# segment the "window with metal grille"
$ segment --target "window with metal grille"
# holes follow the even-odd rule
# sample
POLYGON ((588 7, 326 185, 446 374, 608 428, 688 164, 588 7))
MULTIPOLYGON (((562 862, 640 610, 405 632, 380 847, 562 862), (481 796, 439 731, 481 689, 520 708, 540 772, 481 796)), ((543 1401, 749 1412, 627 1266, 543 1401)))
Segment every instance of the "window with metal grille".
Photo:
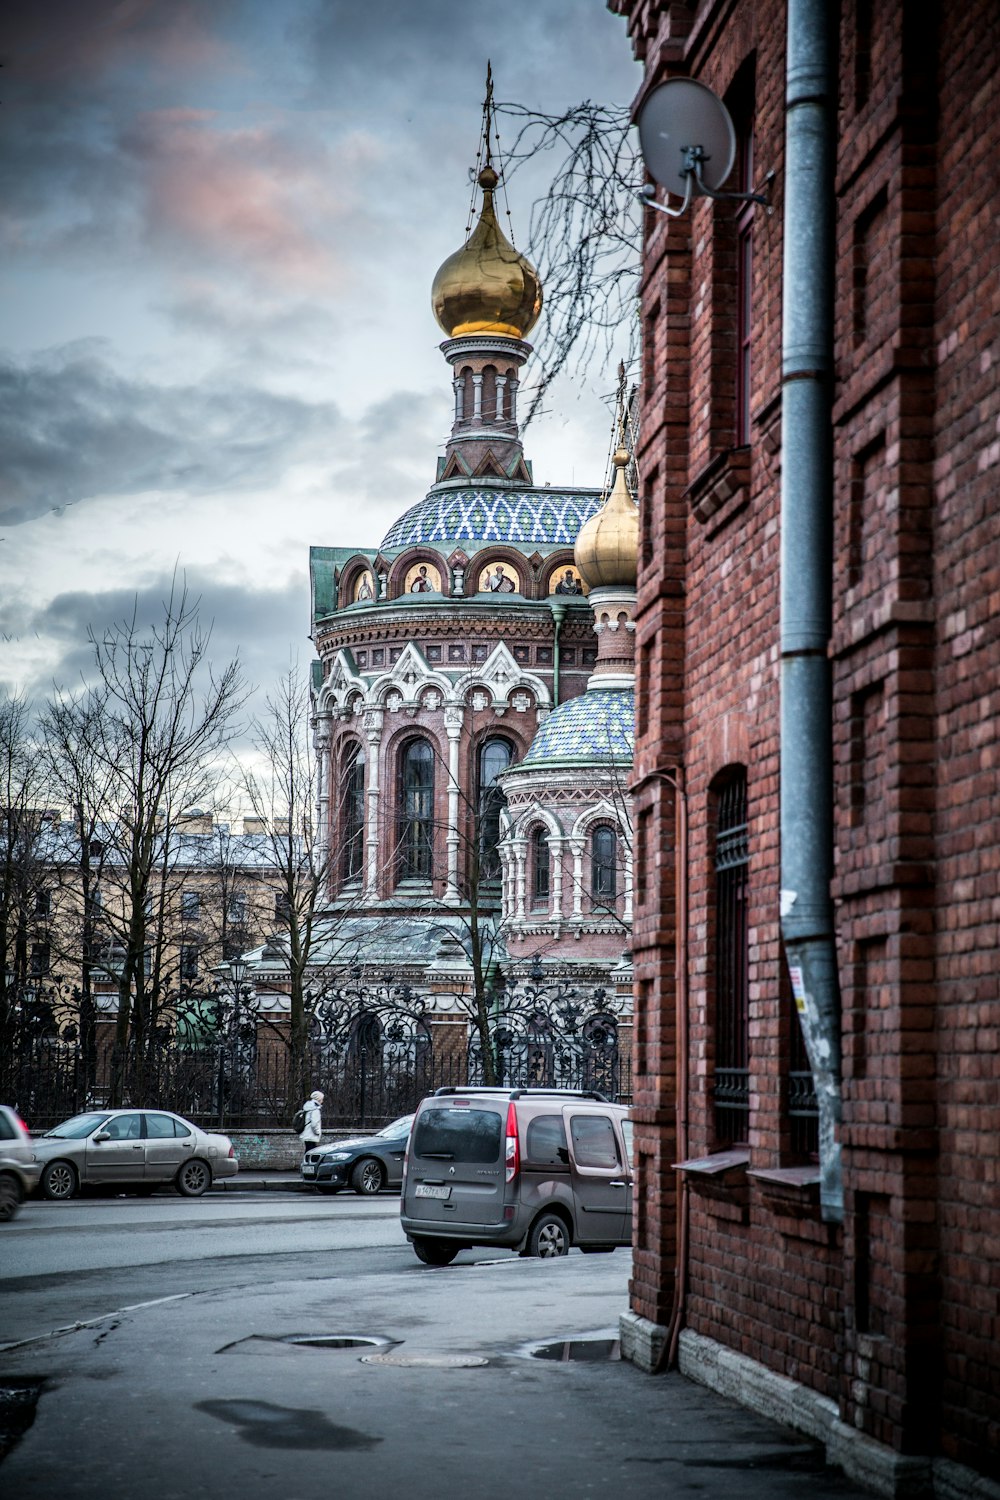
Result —
POLYGON ((749 1082, 748 950, 748 862, 747 787, 745 771, 740 770, 728 776, 718 790, 714 864, 716 933, 715 952, 715 1061, 713 1093, 717 1136, 720 1144, 744 1142, 748 1139, 749 1082))
POLYGON ((606 825, 601 825, 594 830, 592 838, 592 868, 591 891, 594 900, 604 902, 613 901, 617 893, 617 842, 614 829, 606 825))
POLYGON ((434 774, 434 751, 428 740, 419 739, 408 742, 401 757, 399 775, 399 825, 398 834, 400 878, 430 879, 432 871, 433 849, 434 774))
POLYGON ((510 765, 513 758, 513 747, 505 740, 493 737, 480 746, 478 761, 478 793, 480 860, 480 880, 496 881, 500 876, 500 863, 497 847, 500 837, 500 817, 505 798, 496 778, 510 765))
POLYGON ((365 808, 365 752, 357 747, 349 752, 342 780, 343 817, 342 878, 345 882, 360 879, 363 867, 365 808))
MULTIPOLYGON (((735 439, 737 448, 749 445, 751 438, 751 365, 754 208, 753 202, 742 205, 737 221, 736 299, 737 327, 736 406, 735 439)), ((754 162, 754 143, 752 123, 748 120, 739 134, 737 167, 739 192, 753 191, 754 162)))
POLYGON ((550 851, 546 831, 542 828, 536 828, 532 836, 531 846, 532 852, 532 904, 541 905, 548 903, 550 892, 550 851))
POLYGON ((192 944, 181 946, 181 976, 182 980, 188 981, 197 979, 199 970, 199 951, 197 946, 192 944))

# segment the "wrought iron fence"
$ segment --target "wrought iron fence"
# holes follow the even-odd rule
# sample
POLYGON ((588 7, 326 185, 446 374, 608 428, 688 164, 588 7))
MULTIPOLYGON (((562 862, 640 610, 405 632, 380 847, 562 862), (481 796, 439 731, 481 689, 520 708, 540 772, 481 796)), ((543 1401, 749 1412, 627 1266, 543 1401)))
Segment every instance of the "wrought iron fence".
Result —
MULTIPOLYGON (((302 1100, 293 1093, 289 1053, 230 1041, 198 1045, 166 1041, 145 1049, 142 1099, 131 1096, 127 1081, 132 1075, 128 1057, 122 1060, 109 1045, 100 1051, 96 1083, 90 1083, 79 1043, 43 1038, 5 1066, 6 1100, 14 1104, 33 1130, 44 1129, 80 1111, 109 1104, 111 1076, 117 1067, 126 1081, 125 1102, 170 1109, 209 1129, 269 1129, 287 1127, 302 1100)), ((384 1044, 377 1035, 369 1035, 369 1044, 338 1051, 313 1040, 308 1073, 311 1086, 324 1091, 323 1117, 326 1128, 370 1126, 411 1111, 423 1096, 440 1087, 479 1081, 475 1051, 436 1056, 429 1047, 404 1048, 384 1044)), ((597 1088, 626 1103, 631 1097, 630 1057, 617 1055, 609 1068, 606 1047, 595 1050, 549 1038, 541 1048, 513 1047, 504 1050, 502 1080, 505 1087, 551 1086, 597 1088)))

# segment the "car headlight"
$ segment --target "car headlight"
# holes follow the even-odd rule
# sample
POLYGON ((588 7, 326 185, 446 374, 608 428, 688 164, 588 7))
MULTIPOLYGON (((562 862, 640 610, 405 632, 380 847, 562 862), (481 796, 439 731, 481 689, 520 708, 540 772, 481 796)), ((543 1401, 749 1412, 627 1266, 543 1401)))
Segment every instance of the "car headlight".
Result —
POLYGON ((334 1152, 327 1153, 324 1159, 330 1161, 343 1162, 351 1159, 351 1153, 345 1152, 334 1152))

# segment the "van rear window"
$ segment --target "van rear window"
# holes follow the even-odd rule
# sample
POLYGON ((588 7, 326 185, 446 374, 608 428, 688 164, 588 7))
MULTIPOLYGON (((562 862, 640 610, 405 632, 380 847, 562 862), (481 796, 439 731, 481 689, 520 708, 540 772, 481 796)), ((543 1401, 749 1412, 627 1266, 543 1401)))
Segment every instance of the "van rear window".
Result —
POLYGON ((413 1136, 412 1151, 417 1158, 437 1158, 469 1163, 492 1164, 500 1160, 502 1120, 499 1114, 491 1110, 436 1106, 421 1113, 418 1117, 413 1136))
POLYGON ((528 1124, 525 1156, 526 1162, 533 1165, 567 1166, 569 1159, 564 1122, 560 1115, 540 1115, 528 1124))

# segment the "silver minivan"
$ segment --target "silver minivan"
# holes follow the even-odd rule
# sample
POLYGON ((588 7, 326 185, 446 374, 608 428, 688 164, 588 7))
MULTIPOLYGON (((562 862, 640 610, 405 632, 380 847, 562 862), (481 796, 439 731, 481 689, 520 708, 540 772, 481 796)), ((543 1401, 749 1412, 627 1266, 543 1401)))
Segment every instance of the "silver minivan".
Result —
POLYGON ((408 1146, 401 1197, 401 1224, 419 1259, 429 1265, 448 1265, 462 1248, 497 1246, 544 1258, 565 1255, 573 1244, 585 1252, 609 1251, 632 1242, 631 1126, 626 1106, 610 1103, 600 1092, 553 1089, 509 1089, 471 1086, 442 1088, 419 1103, 408 1146))

